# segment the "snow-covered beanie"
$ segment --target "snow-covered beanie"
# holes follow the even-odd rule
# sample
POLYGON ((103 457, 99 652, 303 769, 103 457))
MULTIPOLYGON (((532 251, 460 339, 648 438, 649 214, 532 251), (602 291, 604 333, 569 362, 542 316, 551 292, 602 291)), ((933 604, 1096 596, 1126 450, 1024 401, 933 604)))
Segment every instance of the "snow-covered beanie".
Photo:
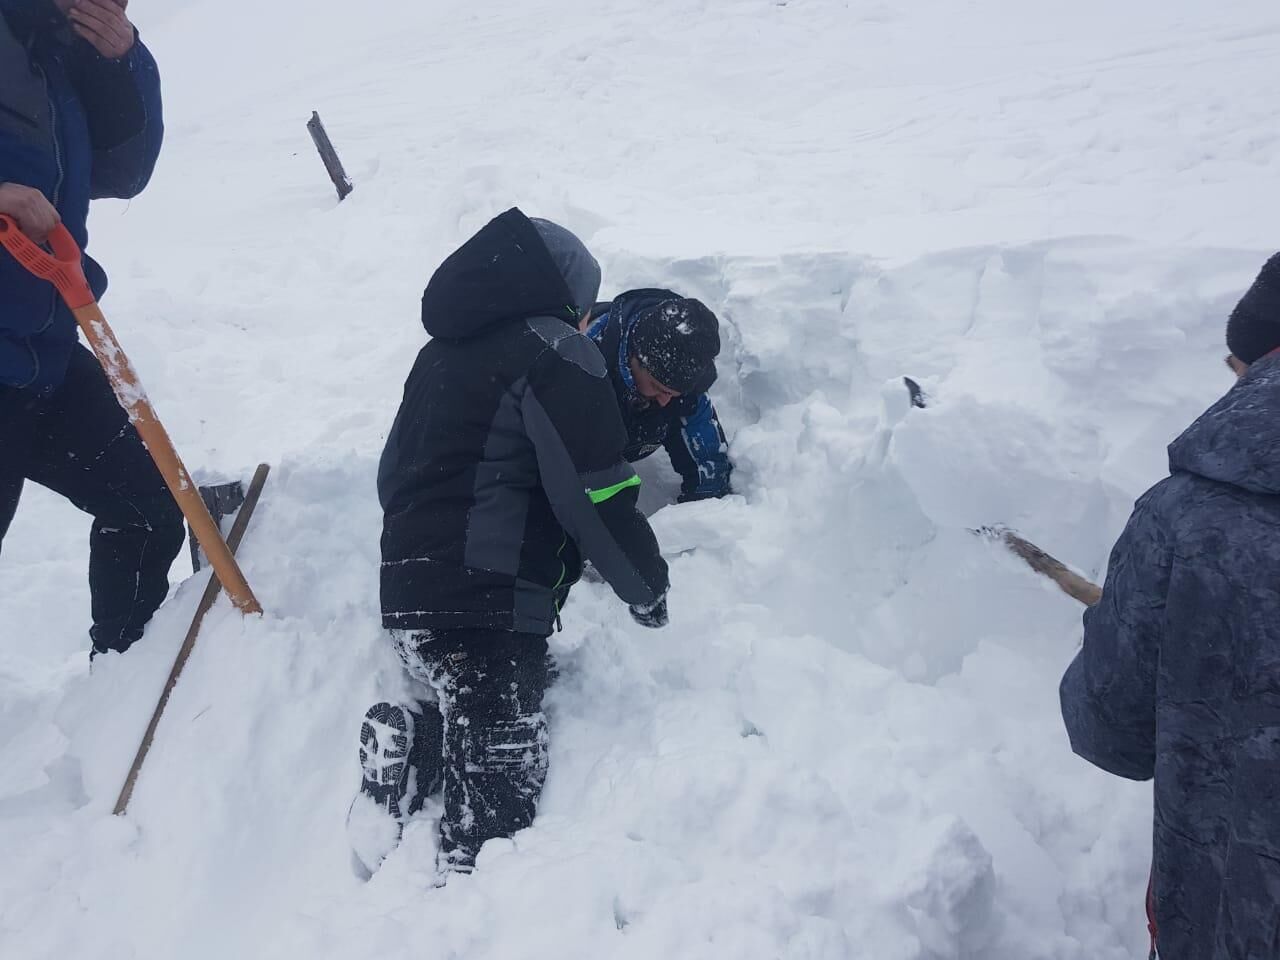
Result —
POLYGON ((1227 345, 1234 356, 1248 365, 1280 347, 1280 252, 1271 257, 1263 267, 1258 277, 1231 314, 1227 326, 1227 345))
POLYGON ((599 264, 582 243, 572 232, 555 223, 544 219, 529 218, 560 271, 574 301, 572 305, 580 316, 593 306, 598 295, 601 279, 601 270, 599 264))
POLYGON ((704 394, 716 380, 715 360, 720 350, 718 322, 714 313, 697 299, 678 298, 665 301, 642 311, 629 334, 630 352, 647 372, 663 385, 684 395, 704 394))

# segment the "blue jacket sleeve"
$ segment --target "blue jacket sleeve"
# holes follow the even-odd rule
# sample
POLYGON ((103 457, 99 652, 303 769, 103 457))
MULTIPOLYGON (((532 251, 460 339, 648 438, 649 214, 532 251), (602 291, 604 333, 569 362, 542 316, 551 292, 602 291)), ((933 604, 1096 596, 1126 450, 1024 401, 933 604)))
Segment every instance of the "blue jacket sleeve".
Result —
POLYGON ((1165 526, 1157 514, 1158 487, 1139 500, 1129 522, 1113 550, 1101 600, 1084 613, 1084 644, 1062 679, 1060 690, 1061 709, 1073 750, 1084 759, 1110 773, 1133 780, 1146 780, 1154 777, 1157 673, 1173 554, 1165 526))
POLYGON ((728 455, 728 444, 709 397, 705 394, 697 397, 691 412, 675 421, 664 442, 674 468, 683 477, 679 502, 722 497, 732 493, 730 480, 732 465, 728 455))
POLYGON ((159 154, 163 137, 162 100, 158 67, 150 52, 139 39, 130 52, 118 61, 105 59, 83 43, 78 50, 72 71, 72 79, 86 114, 92 150, 91 197, 129 199, 140 193, 149 181, 159 154))

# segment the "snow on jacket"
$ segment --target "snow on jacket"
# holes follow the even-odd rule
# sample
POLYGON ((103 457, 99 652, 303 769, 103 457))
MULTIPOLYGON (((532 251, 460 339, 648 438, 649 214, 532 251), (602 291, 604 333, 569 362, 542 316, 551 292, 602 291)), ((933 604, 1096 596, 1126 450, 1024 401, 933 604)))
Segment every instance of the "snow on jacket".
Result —
MULTIPOLYGON (((123 58, 114 61, 103 58, 84 41, 72 36, 49 0, 0 0, 0 180, 40 189, 57 209, 64 224, 83 250, 87 242, 87 220, 90 198, 132 198, 146 186, 158 157, 163 133, 159 78, 155 60, 139 40, 123 58)), ((0 250, 0 384, 45 393, 60 385, 77 335, 74 319, 49 283, 32 276, 0 250)), ((88 255, 83 266, 95 295, 101 296, 107 285, 106 274, 88 255)))
POLYGON ((576 240, 553 255, 532 222, 514 208, 493 220, 444 262, 432 278, 423 297, 423 323, 432 338, 418 354, 380 464, 378 487, 384 512, 380 593, 385 627, 405 629, 485 628, 547 634, 586 555, 624 601, 635 606, 655 603, 667 590, 667 568, 649 525, 636 507, 639 478, 621 455, 627 438, 599 350, 571 324, 594 297, 598 271, 591 290, 574 294, 573 260, 594 262, 576 240))
POLYGON ((609 303, 596 304, 587 334, 596 342, 610 367, 610 374, 628 436, 624 454, 629 463, 645 458, 661 447, 666 449, 674 468, 682 477, 680 501, 688 501, 725 496, 732 492, 730 480, 732 469, 724 432, 708 395, 700 394, 677 397, 665 407, 649 401, 638 393, 628 363, 627 337, 643 310, 666 300, 677 299, 680 295, 664 289, 640 289, 626 292, 609 303))
POLYGON ((1142 496, 1113 552, 1101 601, 1085 614, 1084 646, 1061 681, 1061 709, 1075 752, 1104 770, 1134 780, 1154 779, 1154 894, 1160 955, 1168 960, 1257 960, 1280 957, 1280 356, 1255 362, 1243 379, 1169 447, 1170 475, 1142 496))

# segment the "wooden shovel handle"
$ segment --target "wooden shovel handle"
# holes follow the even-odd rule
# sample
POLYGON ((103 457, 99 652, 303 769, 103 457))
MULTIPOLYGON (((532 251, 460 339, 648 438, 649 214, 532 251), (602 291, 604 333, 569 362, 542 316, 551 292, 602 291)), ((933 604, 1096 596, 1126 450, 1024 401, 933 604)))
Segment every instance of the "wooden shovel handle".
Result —
POLYGON ((83 273, 81 252, 68 231, 60 223, 50 235, 51 254, 43 250, 21 231, 13 218, 0 214, 0 244, 30 272, 53 283, 69 307, 104 370, 118 400, 139 433, 232 602, 244 613, 262 613, 260 606, 149 401, 135 371, 98 306, 83 273))
POLYGON ((262 609, 183 463, 143 389, 133 368, 96 302, 72 311, 82 331, 105 371, 120 404, 139 433, 233 604, 244 613, 261 613, 262 609))
POLYGON ((971 531, 987 539, 999 540, 1013 553, 1019 557, 1035 571, 1053 580, 1064 593, 1086 606, 1096 605, 1102 597, 1102 588, 1066 567, 1063 563, 1006 527, 996 525, 976 529, 971 531))

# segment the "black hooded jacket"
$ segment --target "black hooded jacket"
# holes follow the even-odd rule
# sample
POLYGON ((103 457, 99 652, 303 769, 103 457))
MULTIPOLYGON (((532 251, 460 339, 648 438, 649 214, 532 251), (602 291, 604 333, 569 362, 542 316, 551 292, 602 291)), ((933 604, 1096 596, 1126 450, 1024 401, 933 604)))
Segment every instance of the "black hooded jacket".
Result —
POLYGON ((594 344, 570 325, 595 296, 599 270, 576 238, 552 224, 534 223, 514 208, 492 220, 439 267, 422 297, 423 324, 432 338, 418 355, 379 466, 378 488, 383 510, 381 593, 384 626, 401 629, 497 629, 547 634, 587 555, 623 601, 637 606, 655 603, 667 590, 667 569, 648 523, 636 508, 639 479, 621 454, 627 438, 603 360, 594 344), (543 238, 557 230, 554 254, 543 238))

